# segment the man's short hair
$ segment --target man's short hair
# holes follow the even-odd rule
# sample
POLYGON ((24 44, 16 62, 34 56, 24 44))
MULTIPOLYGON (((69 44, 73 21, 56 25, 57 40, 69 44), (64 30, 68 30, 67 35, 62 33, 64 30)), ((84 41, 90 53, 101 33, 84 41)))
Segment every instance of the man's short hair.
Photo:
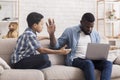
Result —
POLYGON ((38 24, 44 16, 42 14, 35 12, 30 13, 27 17, 27 22, 29 27, 31 28, 33 25, 34 24, 36 24, 34 23, 38 24))
POLYGON ((91 13, 85 13, 82 17, 82 21, 94 22, 95 20, 95 18, 93 14, 91 13))

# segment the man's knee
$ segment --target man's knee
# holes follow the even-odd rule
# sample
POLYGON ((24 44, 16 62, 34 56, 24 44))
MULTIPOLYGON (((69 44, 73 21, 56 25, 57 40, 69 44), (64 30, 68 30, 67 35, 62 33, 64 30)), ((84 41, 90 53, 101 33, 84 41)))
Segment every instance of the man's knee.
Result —
POLYGON ((87 66, 91 65, 89 66, 93 65, 93 62, 91 60, 85 60, 85 65, 89 65, 87 66))
POLYGON ((102 66, 103 64, 103 68, 110 68, 108 69, 112 68, 112 62, 105 60, 104 59, 102 66))
POLYGON ((108 61, 106 61, 106 66, 112 66, 112 62, 108 61))

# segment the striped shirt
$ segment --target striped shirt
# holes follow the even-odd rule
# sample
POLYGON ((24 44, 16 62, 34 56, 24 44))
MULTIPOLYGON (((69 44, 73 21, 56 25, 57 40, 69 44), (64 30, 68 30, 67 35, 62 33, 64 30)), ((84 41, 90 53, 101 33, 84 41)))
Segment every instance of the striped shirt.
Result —
POLYGON ((32 55, 36 55, 37 53, 36 49, 40 48, 40 46, 41 48, 40 43, 37 39, 36 32, 35 34, 31 28, 27 28, 22 35, 18 38, 15 49, 12 55, 11 56, 11 61, 12 65, 14 63, 16 63, 22 59, 26 57, 28 57, 32 55))

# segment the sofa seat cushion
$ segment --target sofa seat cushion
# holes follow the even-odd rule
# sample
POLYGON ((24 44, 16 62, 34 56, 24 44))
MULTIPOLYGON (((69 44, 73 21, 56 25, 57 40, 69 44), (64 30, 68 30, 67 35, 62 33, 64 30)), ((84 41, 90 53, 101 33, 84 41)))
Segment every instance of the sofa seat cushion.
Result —
POLYGON ((27 70, 23 69, 22 70, 20 69, 11 69, 9 70, 3 70, 5 71, 1 74, 0 79, 1 80, 44 80, 44 75, 43 74, 40 70, 26 69, 27 70))
MULTIPOLYGON (((81 70, 78 68, 68 66, 60 65, 53 65, 53 66, 42 70, 46 79, 44 80, 85 80, 82 70, 81 70)), ((97 76, 96 78, 98 78, 95 80, 99 80, 99 78, 100 72, 96 70, 95 71, 95 72, 97 76)))
POLYGON ((48 54, 49 58, 49 60, 50 60, 52 65, 64 65, 65 64, 64 60, 65 62, 65 56, 57 54, 48 54))
POLYGON ((112 73, 111 77, 114 78, 120 78, 120 65, 116 65, 114 64, 112 69, 112 73))

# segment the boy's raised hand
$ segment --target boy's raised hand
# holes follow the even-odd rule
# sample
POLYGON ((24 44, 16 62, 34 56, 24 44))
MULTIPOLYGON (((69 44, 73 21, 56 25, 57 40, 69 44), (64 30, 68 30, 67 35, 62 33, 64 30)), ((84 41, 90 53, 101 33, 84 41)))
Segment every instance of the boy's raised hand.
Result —
POLYGON ((56 28, 55 23, 53 18, 52 21, 49 17, 48 22, 48 24, 46 21, 47 30, 49 34, 50 35, 54 35, 55 30, 56 28))

